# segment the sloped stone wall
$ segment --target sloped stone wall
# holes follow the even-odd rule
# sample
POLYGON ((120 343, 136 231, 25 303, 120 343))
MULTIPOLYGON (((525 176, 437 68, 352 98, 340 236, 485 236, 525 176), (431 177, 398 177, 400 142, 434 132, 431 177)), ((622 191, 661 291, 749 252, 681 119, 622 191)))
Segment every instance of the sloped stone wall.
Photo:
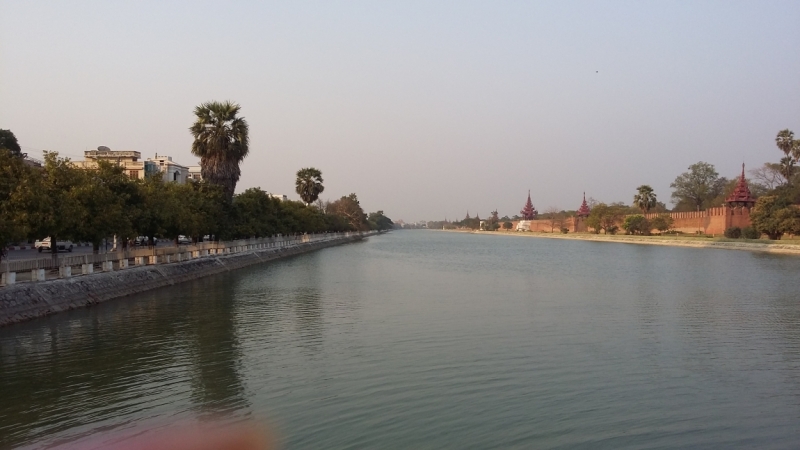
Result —
POLYGON ((134 267, 122 270, 41 282, 22 283, 0 288, 0 326, 6 325, 73 309, 90 306, 105 301, 236 269, 280 258, 362 239, 360 235, 335 240, 315 242, 299 245, 294 247, 266 249, 225 255, 219 255, 170 264, 134 267))

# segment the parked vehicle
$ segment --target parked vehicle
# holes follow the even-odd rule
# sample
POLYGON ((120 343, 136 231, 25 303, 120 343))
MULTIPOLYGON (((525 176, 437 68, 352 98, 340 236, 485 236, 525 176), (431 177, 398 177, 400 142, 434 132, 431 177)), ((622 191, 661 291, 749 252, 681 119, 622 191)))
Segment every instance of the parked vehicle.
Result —
MULTIPOLYGON (((43 238, 45 239, 35 241, 34 246, 40 254, 44 250, 51 250, 52 246, 50 237, 43 238)), ((70 241, 57 241, 57 251, 65 251, 72 252, 74 244, 70 241)))
MULTIPOLYGON (((148 245, 150 239, 146 236, 139 236, 134 239, 134 245, 139 246, 144 246, 148 245)), ((153 244, 157 246, 158 240, 158 239, 154 237, 153 240, 153 244)))
POLYGON ((183 235, 179 235, 177 238, 177 243, 181 245, 186 245, 191 244, 192 240, 187 237, 183 235))

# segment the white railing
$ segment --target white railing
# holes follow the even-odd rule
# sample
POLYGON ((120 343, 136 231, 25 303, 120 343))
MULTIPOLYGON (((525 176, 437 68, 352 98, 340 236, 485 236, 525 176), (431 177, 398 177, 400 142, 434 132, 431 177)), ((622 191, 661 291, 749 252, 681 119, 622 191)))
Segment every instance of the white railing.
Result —
POLYGON ((48 277, 40 271, 58 271, 58 276, 62 278, 72 276, 71 266, 80 266, 83 274, 94 274, 94 266, 99 265, 103 271, 119 270, 128 267, 131 259, 137 265, 146 265, 170 263, 206 257, 264 250, 289 248, 312 243, 349 238, 355 236, 369 236, 376 232, 342 232, 338 233, 325 233, 245 239, 232 241, 202 242, 194 244, 169 247, 149 247, 132 249, 125 251, 91 254, 58 256, 56 261, 50 255, 34 259, 11 261, 0 262, 1 286, 17 283, 17 273, 31 272, 30 281, 37 280, 41 281, 48 277))

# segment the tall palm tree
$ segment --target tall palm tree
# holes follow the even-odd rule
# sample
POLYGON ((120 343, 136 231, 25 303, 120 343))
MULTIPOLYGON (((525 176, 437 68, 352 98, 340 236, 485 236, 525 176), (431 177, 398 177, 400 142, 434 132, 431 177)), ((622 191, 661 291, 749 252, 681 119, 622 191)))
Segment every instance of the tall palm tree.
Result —
POLYGON ((776 137, 776 144, 780 150, 784 152, 787 157, 792 156, 793 151, 796 146, 797 141, 794 140, 794 133, 788 129, 783 130, 779 131, 776 137))
POLYGON ((249 128, 245 119, 237 116, 241 108, 238 104, 228 101, 223 102, 207 102, 196 107, 194 112, 197 118, 194 124, 190 127, 190 131, 194 138, 192 146, 192 153, 200 158, 201 172, 202 178, 213 184, 222 186, 228 199, 232 198, 237 183, 241 173, 239 165, 249 152, 249 128))
POLYGON ((795 161, 793 157, 789 156, 784 156, 780 161, 780 171, 782 175, 786 180, 786 184, 791 184, 792 180, 795 170, 795 161))
POLYGON ((634 204, 642 210, 642 212, 646 214, 650 209, 656 206, 657 202, 656 195, 653 190, 649 185, 642 185, 637 188, 638 193, 634 197, 634 204))
POLYGON ((323 181, 320 170, 312 167, 308 168, 303 168, 297 172, 296 187, 296 191, 307 206, 317 200, 319 196, 324 190, 323 181))

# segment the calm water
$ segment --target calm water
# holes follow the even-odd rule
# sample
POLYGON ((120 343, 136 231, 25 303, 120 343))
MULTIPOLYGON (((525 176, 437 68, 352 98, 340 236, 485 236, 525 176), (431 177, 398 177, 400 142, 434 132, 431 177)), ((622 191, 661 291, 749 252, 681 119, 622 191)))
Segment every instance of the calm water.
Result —
POLYGON ((102 446, 103 439, 124 437, 167 423, 221 417, 231 421, 254 418, 278 429, 288 449, 391 448, 405 449, 472 448, 797 448, 800 444, 800 258, 724 250, 692 249, 419 231, 395 233, 153 292, 0 330, 0 448, 34 448, 78 442, 102 446))

